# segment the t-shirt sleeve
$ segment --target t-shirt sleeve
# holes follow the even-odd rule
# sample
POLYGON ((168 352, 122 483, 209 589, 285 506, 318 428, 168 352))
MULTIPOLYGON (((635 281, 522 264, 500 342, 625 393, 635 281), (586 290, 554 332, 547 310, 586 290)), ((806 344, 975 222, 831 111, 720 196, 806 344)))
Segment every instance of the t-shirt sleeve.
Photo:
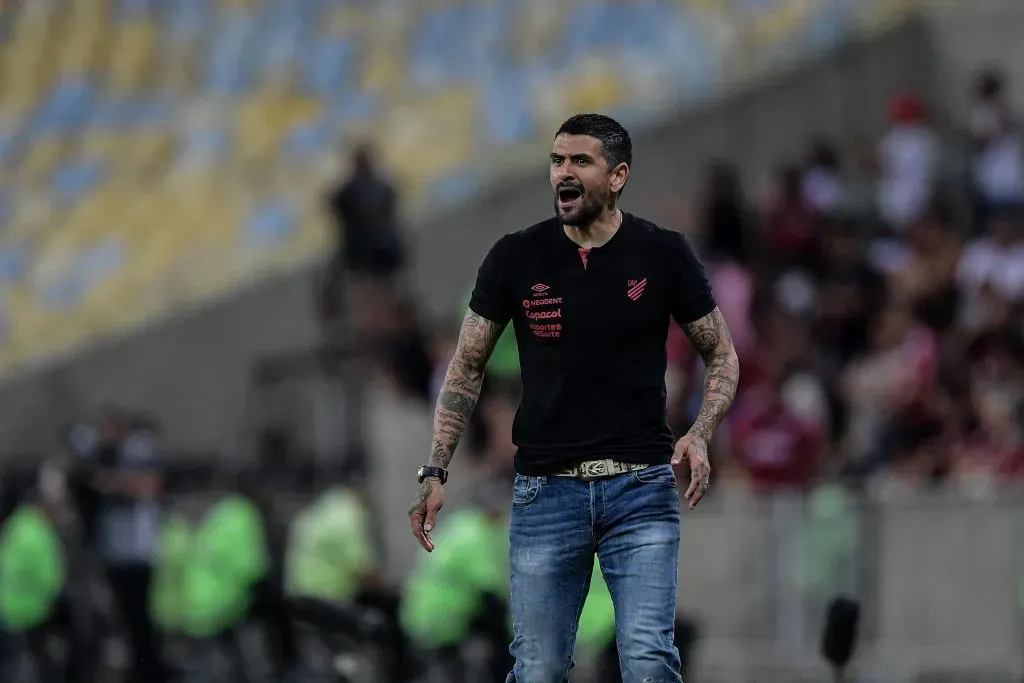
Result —
POLYGON ((495 323, 502 325, 507 324, 513 314, 512 298, 508 286, 506 274, 510 266, 509 236, 505 236, 494 245, 484 259, 478 271, 476 283, 470 298, 469 307, 473 312, 495 323))
POLYGON ((670 311, 672 316, 681 326, 702 318, 712 312, 716 305, 705 270, 688 239, 680 233, 673 233, 671 237, 671 248, 666 250, 670 259, 667 266, 670 274, 670 311))

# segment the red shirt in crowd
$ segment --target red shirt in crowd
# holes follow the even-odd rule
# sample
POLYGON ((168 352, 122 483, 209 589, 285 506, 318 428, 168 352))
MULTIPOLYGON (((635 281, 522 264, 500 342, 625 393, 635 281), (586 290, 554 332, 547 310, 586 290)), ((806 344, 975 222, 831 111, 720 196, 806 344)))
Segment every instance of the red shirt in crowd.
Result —
POLYGON ((762 492, 802 488, 813 483, 817 468, 821 437, 817 430, 789 413, 774 390, 759 387, 750 391, 732 421, 732 444, 735 457, 748 473, 755 490, 762 492))

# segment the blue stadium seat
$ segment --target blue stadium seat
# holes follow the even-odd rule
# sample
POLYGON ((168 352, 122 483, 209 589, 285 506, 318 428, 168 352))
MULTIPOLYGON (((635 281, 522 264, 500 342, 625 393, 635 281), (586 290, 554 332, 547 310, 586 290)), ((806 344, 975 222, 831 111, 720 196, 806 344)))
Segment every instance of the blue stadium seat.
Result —
POLYGON ((475 193, 481 189, 481 175, 476 169, 468 168, 460 168, 445 174, 434 182, 428 190, 430 197, 440 205, 455 204, 468 200, 475 193))
POLYGON ((377 104, 374 98, 368 93, 354 89, 342 91, 337 97, 333 99, 333 103, 330 107, 330 117, 331 125, 339 129, 353 123, 365 121, 375 114, 377 104))
POLYGON ((268 201, 255 207, 246 220, 242 234, 243 245, 265 248, 285 242, 294 233, 298 226, 297 216, 293 206, 284 201, 268 201))
POLYGON ((41 283, 38 292, 41 303, 47 307, 60 310, 73 310, 90 291, 102 281, 112 276, 124 266, 127 255, 123 239, 111 237, 92 247, 81 250, 69 266, 57 277, 41 283))
POLYGON ((264 9, 260 16, 258 29, 254 38, 259 47, 258 51, 253 51, 253 57, 259 62, 258 70, 262 73, 272 72, 285 67, 297 59, 311 39, 309 23, 302 10, 302 3, 297 0, 293 2, 270 2, 264 9))
POLYGON ((76 77, 56 84, 49 99, 41 104, 34 116, 31 127, 34 132, 42 134, 52 134, 66 131, 81 123, 82 112, 90 110, 95 93, 91 84, 84 78, 76 77))
POLYGON ((252 82, 253 70, 249 54, 259 48, 251 40, 255 32, 256 20, 247 14, 231 13, 223 19, 217 29, 217 40, 213 41, 209 57, 207 77, 207 85, 215 93, 231 95, 241 94, 252 82))
POLYGON ((115 17, 120 20, 131 20, 146 16, 162 4, 156 0, 116 0, 113 9, 115 17))
POLYGON ((204 165, 208 165, 226 157, 230 150, 231 138, 227 130, 215 128, 191 131, 185 134, 183 139, 179 141, 178 160, 187 159, 204 165))
POLYGON ((8 284, 21 282, 24 278, 30 262, 30 253, 28 249, 25 245, 18 245, 0 249, 0 282, 8 284))
POLYGON ((348 83, 355 51, 352 44, 347 38, 332 36, 322 36, 314 42, 306 54, 304 68, 306 93, 316 96, 329 97, 335 94, 348 83))
POLYGON ((332 124, 329 116, 323 116, 314 121, 298 125, 282 139, 282 155, 294 161, 308 161, 319 157, 325 149, 329 149, 331 141, 335 132, 335 128, 332 124))
POLYGON ((481 99, 484 129, 487 138, 499 145, 510 145, 521 141, 535 132, 529 91, 530 75, 524 70, 502 72, 490 81, 481 84, 481 99))
POLYGON ((187 40, 200 37, 212 21, 210 12, 215 4, 206 0, 167 0, 163 7, 163 16, 161 25, 172 38, 178 40, 187 40))
POLYGON ((105 169, 97 162, 69 162, 58 167, 54 173, 51 184, 51 197, 59 205, 65 207, 74 204, 96 187, 103 178, 105 169))

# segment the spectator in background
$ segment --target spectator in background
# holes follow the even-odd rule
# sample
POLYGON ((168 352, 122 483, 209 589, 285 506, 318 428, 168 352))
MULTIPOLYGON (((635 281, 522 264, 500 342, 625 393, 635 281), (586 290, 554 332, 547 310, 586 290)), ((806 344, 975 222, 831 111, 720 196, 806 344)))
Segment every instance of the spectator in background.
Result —
POLYGON ((824 442, 822 432, 798 416, 787 406, 782 394, 783 378, 780 369, 774 369, 765 380, 745 393, 734 418, 730 421, 732 446, 734 458, 746 473, 755 492, 766 493, 782 490, 802 490, 814 484, 822 467, 823 446, 824 442))
POLYGON ((351 305, 347 307, 360 321, 366 317, 366 312, 390 294, 395 287, 396 279, 406 265, 406 252, 400 231, 398 211, 398 196, 396 190, 377 168, 371 149, 365 145, 354 150, 351 161, 352 171, 348 179, 329 195, 329 207, 337 227, 339 247, 328 279, 335 286, 344 279, 351 280, 351 290, 347 299, 351 305))
POLYGON ((788 166, 779 172, 777 193, 766 222, 766 237, 777 267, 783 270, 787 267, 798 266, 814 271, 819 257, 822 224, 820 212, 808 199, 804 189, 805 185, 804 174, 798 166, 788 166))
POLYGON ((993 69, 980 73, 975 86, 974 101, 969 117, 969 129, 973 145, 973 161, 972 165, 975 196, 975 213, 976 229, 980 229, 987 223, 992 211, 1003 207, 1024 205, 1024 149, 1016 119, 1007 100, 1003 73, 993 69))
POLYGON ((974 363, 969 391, 972 405, 976 407, 977 416, 954 449, 951 473, 958 484, 968 492, 986 493, 991 487, 997 476, 1019 476, 1024 455, 1024 438, 1020 418, 1024 400, 1024 347, 1018 331, 1005 331, 987 338, 978 362, 974 363))
POLYGON ((901 262, 894 262, 895 268, 888 273, 890 295, 894 301, 916 309, 924 322, 937 331, 945 331, 954 323, 958 308, 959 292, 956 286, 957 267, 960 260, 960 247, 958 237, 940 206, 924 214, 908 231, 907 248, 901 262))
POLYGON ((704 201, 698 219, 708 259, 712 261, 725 260, 746 261, 751 252, 749 211, 736 168, 727 162, 714 161, 709 168, 703 196, 704 201))
POLYGON ((387 379, 402 393, 428 403, 432 400, 432 385, 434 366, 429 347, 430 342, 426 328, 421 319, 415 302, 409 296, 399 296, 381 301, 369 318, 366 333, 371 355, 383 370, 387 379))
POLYGON ((166 679, 156 632, 148 611, 149 591, 153 573, 152 560, 159 538, 161 476, 157 464, 155 424, 146 419, 112 411, 102 419, 92 447, 85 455, 84 467, 89 488, 95 496, 96 536, 97 550, 106 568, 106 574, 114 599, 123 618, 134 655, 133 675, 141 680, 157 683, 166 679))
POLYGON ((864 246, 858 235, 857 226, 848 220, 834 220, 824 232, 823 268, 819 282, 818 317, 815 336, 830 366, 836 370, 864 351, 867 347, 870 321, 883 304, 886 294, 884 278, 866 261, 864 246))
MULTIPOLYGON (((930 421, 939 364, 939 341, 935 332, 923 323, 921 313, 899 304, 889 305, 872 323, 873 333, 868 353, 852 362, 843 373, 842 384, 844 398, 850 408, 849 449, 856 459, 867 457, 869 468, 885 464, 886 447, 894 447, 910 431, 917 433, 930 421)), ((920 443, 915 441, 910 451, 917 453, 920 443)))
POLYGON ((877 193, 878 212, 888 227, 900 235, 925 213, 933 196, 939 161, 939 142, 927 120, 924 105, 915 95, 901 94, 891 99, 889 112, 891 124, 888 132, 879 143, 876 162, 880 175, 877 193))
POLYGON ((1001 208, 989 213, 989 219, 984 234, 970 241, 962 252, 957 271, 957 281, 962 293, 961 322, 969 328, 983 326, 992 312, 987 309, 994 296, 1012 304, 1024 301, 1024 242, 1021 231, 1022 208, 1001 208))
POLYGON ((845 200, 845 189, 841 173, 842 169, 839 154, 831 142, 824 138, 819 138, 813 141, 802 180, 802 194, 807 204, 820 215, 831 215, 837 213, 842 207, 845 200))

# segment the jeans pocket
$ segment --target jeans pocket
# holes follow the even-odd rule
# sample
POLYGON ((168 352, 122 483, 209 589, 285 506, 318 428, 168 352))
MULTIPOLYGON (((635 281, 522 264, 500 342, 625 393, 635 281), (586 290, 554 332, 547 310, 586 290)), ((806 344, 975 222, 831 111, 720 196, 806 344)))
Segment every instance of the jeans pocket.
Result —
POLYGON ((635 479, 643 485, 660 486, 671 488, 676 488, 677 483, 674 471, 670 464, 652 466, 642 469, 636 470, 632 473, 635 479))
POLYGON ((541 481, 540 477, 529 476, 516 474, 513 487, 513 505, 526 505, 532 502, 537 496, 539 492, 541 481))

